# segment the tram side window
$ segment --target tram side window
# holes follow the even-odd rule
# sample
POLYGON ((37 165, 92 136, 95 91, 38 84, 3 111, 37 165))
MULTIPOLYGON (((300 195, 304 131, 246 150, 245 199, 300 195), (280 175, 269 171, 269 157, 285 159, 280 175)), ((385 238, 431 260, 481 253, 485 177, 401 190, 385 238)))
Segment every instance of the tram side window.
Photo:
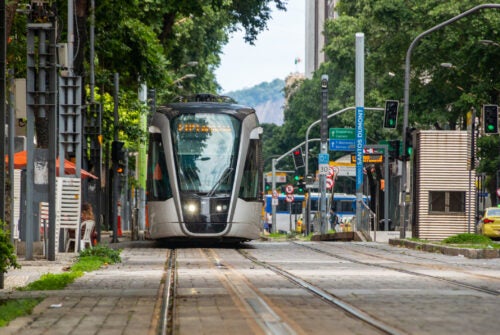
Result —
POLYGON ((166 200, 172 197, 172 192, 168 173, 163 145, 160 134, 151 134, 149 143, 148 168, 148 194, 147 196, 149 201, 161 201, 166 200))
POLYGON ((245 162, 244 170, 239 192, 239 197, 245 200, 249 201, 258 199, 260 182, 259 165, 259 140, 250 140, 248 151, 245 162))

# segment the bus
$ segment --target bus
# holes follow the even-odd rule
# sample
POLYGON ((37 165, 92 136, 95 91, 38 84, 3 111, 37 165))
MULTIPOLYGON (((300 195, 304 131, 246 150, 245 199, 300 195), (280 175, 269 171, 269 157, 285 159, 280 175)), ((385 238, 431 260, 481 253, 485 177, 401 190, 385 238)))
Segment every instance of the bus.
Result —
MULTIPOLYGON (((276 207, 276 222, 277 226, 275 231, 288 232, 295 230, 297 221, 302 218, 306 210, 306 199, 304 195, 294 195, 294 202, 287 202, 284 194, 278 195, 278 203, 276 207)), ((349 221, 356 215, 356 194, 333 193, 333 204, 331 200, 332 198, 331 192, 326 194, 327 202, 326 207, 328 213, 331 208, 338 217, 341 224, 349 221)), ((311 224, 319 209, 320 201, 320 193, 309 193, 310 203, 310 222, 311 224)), ((265 214, 266 220, 272 213, 272 195, 265 195, 265 214)), ((363 201, 368 204, 369 197, 363 195, 363 201)))

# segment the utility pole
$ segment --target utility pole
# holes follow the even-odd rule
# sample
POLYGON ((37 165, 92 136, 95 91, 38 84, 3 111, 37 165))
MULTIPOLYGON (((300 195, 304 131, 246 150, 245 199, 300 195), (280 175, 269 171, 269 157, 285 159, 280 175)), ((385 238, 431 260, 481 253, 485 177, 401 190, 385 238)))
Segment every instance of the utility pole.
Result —
MULTIPOLYGON (((361 222, 362 215, 362 204, 363 200, 362 196, 363 184, 363 173, 364 137, 364 112, 365 114, 364 105, 364 33, 355 33, 356 43, 355 74, 355 102, 356 106, 355 129, 356 139, 355 137, 356 171, 356 222, 359 226, 361 222)), ((352 230, 356 231, 356 226, 354 226, 352 230)))
POLYGON ((327 223, 326 194, 326 176, 329 171, 328 137, 328 79, 329 81, 328 75, 322 75, 321 80, 322 108, 320 131, 320 140, 321 138, 319 161, 319 178, 320 200, 320 234, 326 234, 327 223))
MULTIPOLYGON (((6 2, 2 1, 0 9, 0 86, 0 101, 5 102, 6 100, 6 34, 6 21, 5 23, 6 15, 6 2)), ((0 196, 0 220, 4 223, 5 215, 5 196, 4 198, 5 190, 5 145, 0 145, 0 155, 2 158, 0 165, 0 196)), ((6 121, 6 104, 2 103, 0 108, 0 119, 2 123, 2 126, 0 130, 0 134, 5 140, 5 129, 4 125, 6 121)), ((4 289, 4 275, 2 271, 0 274, 0 289, 4 289)))
MULTIPOLYGON (((118 206, 118 202, 120 178, 117 172, 118 168, 118 161, 115 159, 113 159, 112 166, 112 206, 111 210, 112 216, 112 224, 113 234, 112 243, 118 243, 117 233, 118 235, 117 223, 118 225, 117 218, 118 212, 117 210, 118 206)), ((119 74, 115 72, 114 77, 114 136, 114 142, 118 142, 118 129, 119 119, 118 110, 119 74)))

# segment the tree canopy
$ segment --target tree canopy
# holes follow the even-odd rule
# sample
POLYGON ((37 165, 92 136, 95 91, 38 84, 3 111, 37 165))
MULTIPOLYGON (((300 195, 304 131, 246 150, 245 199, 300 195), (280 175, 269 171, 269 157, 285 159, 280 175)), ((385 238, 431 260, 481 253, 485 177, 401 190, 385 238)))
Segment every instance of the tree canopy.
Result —
MULTIPOLYGON (((284 132, 275 132, 276 136, 287 134, 288 142, 273 138, 273 142, 283 143, 282 152, 303 140, 307 126, 320 118, 320 76, 326 73, 329 77, 329 108, 330 113, 355 104, 355 34, 363 31, 365 38, 365 107, 384 107, 384 100, 398 100, 403 104, 405 58, 408 47, 419 34, 483 2, 463 0, 452 1, 428 0, 415 1, 403 0, 357 0, 353 1, 340 1, 336 9, 339 15, 337 19, 327 21, 325 25, 326 44, 324 49, 327 59, 311 79, 305 81, 289 100, 285 113, 284 132), (296 136, 290 136, 293 129, 296 136)), ((465 129, 469 112, 474 108, 479 116, 482 104, 498 104, 500 95, 500 84, 498 80, 500 52, 498 45, 500 38, 500 11, 493 9, 483 9, 427 36, 418 43, 411 56, 411 66, 409 118, 410 126, 420 129, 465 129), (496 46, 481 44, 482 39, 497 42, 496 46)), ((383 112, 366 112, 365 125, 368 143, 376 143, 380 140, 400 138, 403 130, 402 113, 399 113, 398 129, 394 130, 383 129, 383 112)), ((330 119, 329 127, 354 127, 354 112, 349 111, 330 119)), ((312 131, 311 138, 319 135, 319 128, 312 131)), ((497 137, 490 137, 481 141, 498 141, 497 137)), ((495 155, 495 170, 500 162, 495 155)))
MULTIPOLYGON (((220 53, 232 32, 243 29, 247 43, 253 43, 259 33, 265 29, 274 6, 279 10, 286 10, 287 0, 138 0, 128 1, 106 0, 95 2, 95 56, 94 60, 96 84, 100 91, 98 97, 105 97, 113 92, 113 75, 118 72, 120 80, 120 120, 130 120, 130 115, 141 113, 136 98, 140 83, 146 83, 148 88, 156 90, 158 103, 171 101, 176 95, 199 92, 216 92, 219 86, 213 73, 220 63, 220 53), (176 83, 188 73, 197 75, 181 82, 182 88, 176 83), (186 64, 197 64, 193 68, 186 64)), ((13 68, 16 77, 24 77, 26 70, 26 25, 32 16, 31 0, 14 0, 7 3, 7 31, 10 42, 8 48, 9 66, 13 68)), ((73 3, 75 8, 74 66, 75 74, 81 76, 85 86, 89 84, 89 29, 91 22, 90 0, 78 0, 73 3)), ((67 42, 67 0, 55 0, 46 5, 47 16, 53 15, 57 24, 57 43, 67 42)), ((112 127, 113 105, 104 104, 103 124, 112 127)), ((137 130, 127 126, 120 130, 125 138, 137 139, 137 130)), ((104 141, 111 141, 113 132, 111 128, 107 128, 104 141)), ((83 106, 89 99, 84 97, 83 106)), ((135 140, 129 144, 137 145, 135 140)))

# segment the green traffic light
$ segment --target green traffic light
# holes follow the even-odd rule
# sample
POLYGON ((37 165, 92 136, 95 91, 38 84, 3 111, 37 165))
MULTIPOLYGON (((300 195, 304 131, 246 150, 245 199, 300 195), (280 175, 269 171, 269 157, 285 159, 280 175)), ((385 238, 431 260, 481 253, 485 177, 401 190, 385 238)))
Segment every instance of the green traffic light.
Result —
POLYGON ((490 124, 487 126, 488 130, 493 131, 494 129, 494 125, 490 124))
POLYGON ((395 123, 393 119, 390 119, 389 122, 389 123, 392 127, 395 123))
POLYGON ((295 175, 297 176, 294 176, 294 180, 297 181, 299 180, 299 176, 295 175))

